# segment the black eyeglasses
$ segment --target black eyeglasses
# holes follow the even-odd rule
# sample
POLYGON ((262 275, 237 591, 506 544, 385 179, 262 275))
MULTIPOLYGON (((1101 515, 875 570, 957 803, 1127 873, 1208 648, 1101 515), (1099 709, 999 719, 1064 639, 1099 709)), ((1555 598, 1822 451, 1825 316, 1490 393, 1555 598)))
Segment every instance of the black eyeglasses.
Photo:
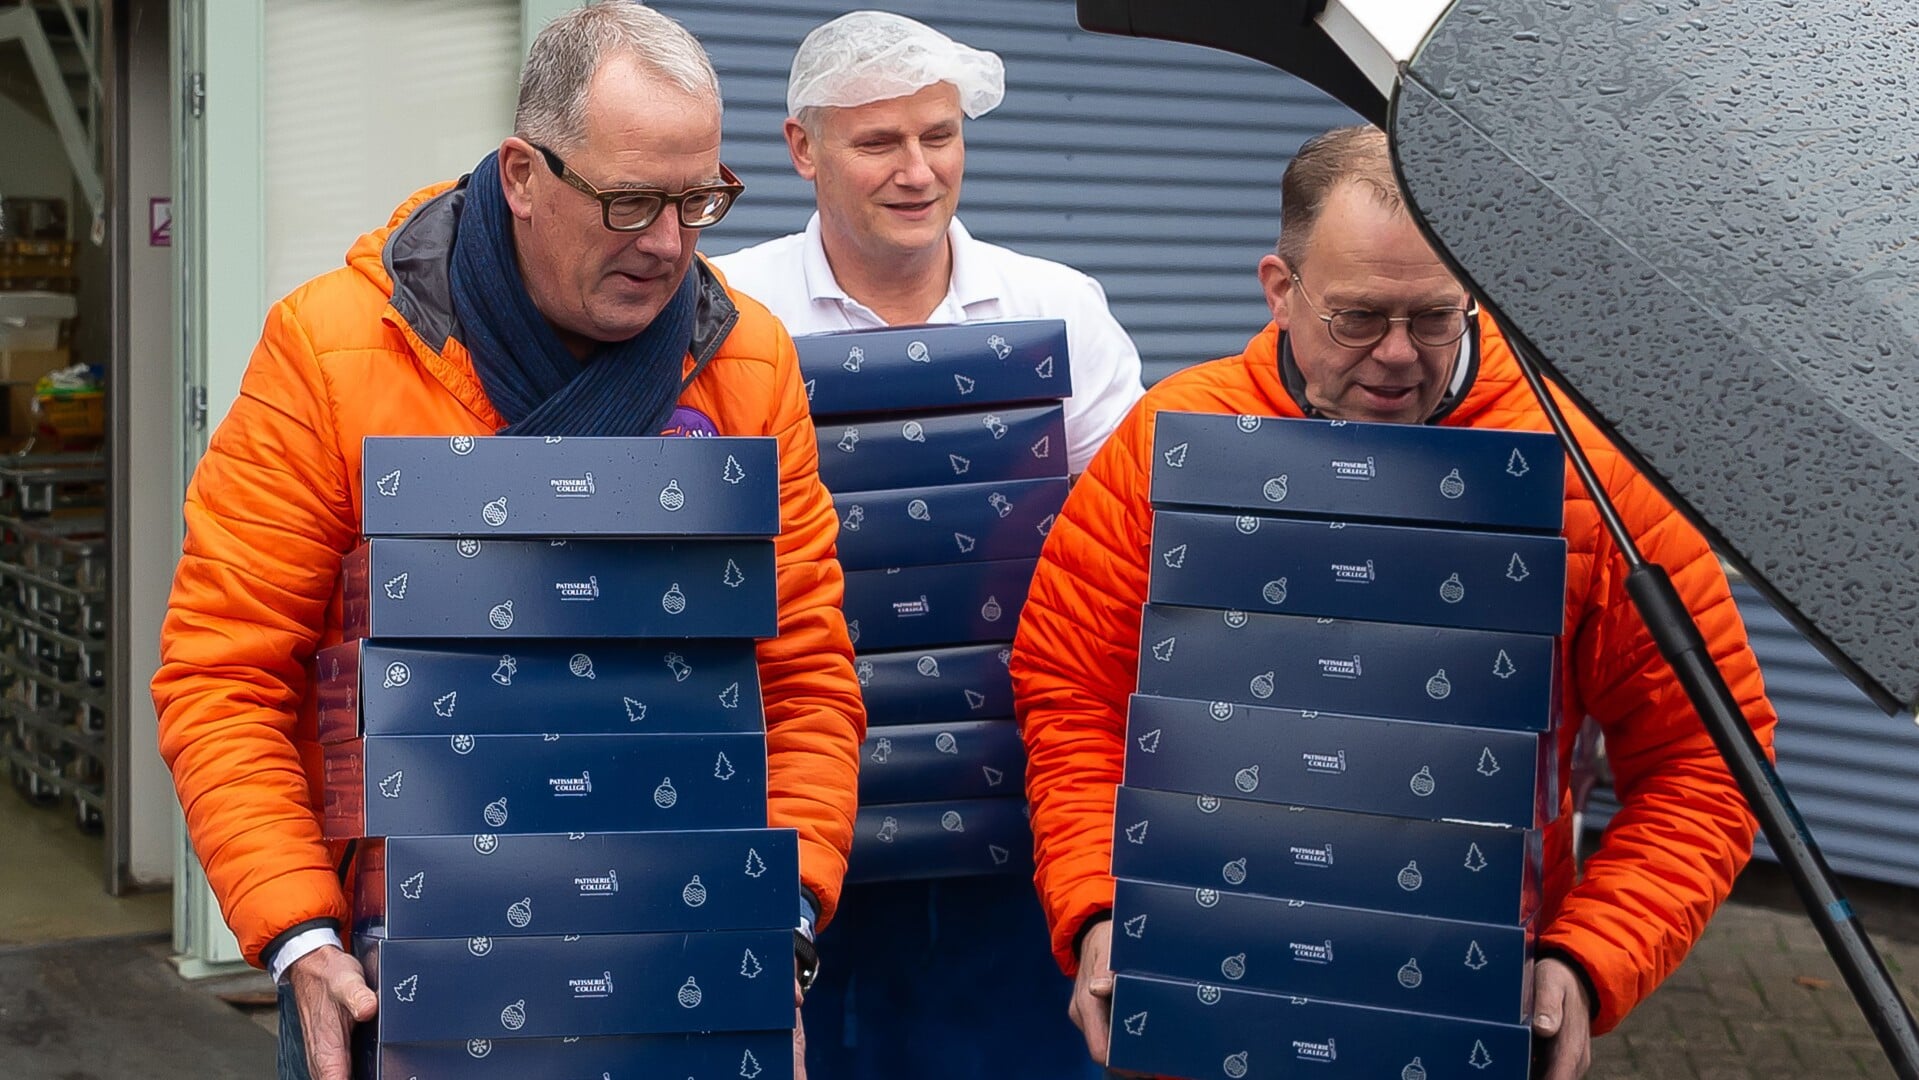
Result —
POLYGON ((1336 343, 1349 348, 1369 348, 1385 338, 1394 323, 1405 323, 1410 337, 1417 343, 1430 347, 1442 347, 1458 341, 1467 331, 1470 319, 1479 314, 1476 302, 1469 307, 1439 307, 1397 317, 1366 309, 1340 309, 1323 315, 1310 299, 1297 273, 1293 272, 1290 279, 1314 315, 1327 325, 1329 333, 1336 343))
POLYGON ((605 228, 618 232, 639 232, 649 228, 669 204, 676 207, 679 222, 683 228, 700 229, 719 223, 744 190, 744 184, 723 164, 719 165, 722 183, 697 185, 676 193, 645 187, 601 190, 578 175, 552 150, 536 144, 529 144, 539 151, 554 174, 564 182, 599 202, 605 228))

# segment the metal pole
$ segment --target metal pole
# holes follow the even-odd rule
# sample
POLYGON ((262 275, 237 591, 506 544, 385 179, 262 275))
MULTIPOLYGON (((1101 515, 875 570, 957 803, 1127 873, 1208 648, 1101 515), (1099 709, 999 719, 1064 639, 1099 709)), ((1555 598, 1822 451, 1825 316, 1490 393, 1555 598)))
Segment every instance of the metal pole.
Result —
POLYGON ((1550 392, 1528 343, 1495 315, 1524 375, 1628 565, 1627 591, 1660 651, 1673 670, 1749 804, 1776 856, 1794 883, 1812 921, 1899 1078, 1919 1080, 1919 1027, 1824 859, 1773 766, 1764 753, 1712 658, 1705 642, 1664 568, 1643 558, 1550 392))

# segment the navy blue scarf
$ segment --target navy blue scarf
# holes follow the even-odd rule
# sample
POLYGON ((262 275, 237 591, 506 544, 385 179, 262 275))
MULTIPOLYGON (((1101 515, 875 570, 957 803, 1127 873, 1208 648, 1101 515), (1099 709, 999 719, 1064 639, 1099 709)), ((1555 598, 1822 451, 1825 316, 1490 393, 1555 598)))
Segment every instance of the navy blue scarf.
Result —
POLYGON ((469 176, 449 268, 452 299, 461 334, 490 403, 508 421, 502 435, 656 436, 667 423, 682 387, 681 369, 692 338, 697 306, 697 275, 690 268, 673 297, 647 328, 628 341, 602 344, 584 363, 574 356, 535 305, 524 284, 514 246, 510 209, 503 194, 496 152, 487 156, 469 176))

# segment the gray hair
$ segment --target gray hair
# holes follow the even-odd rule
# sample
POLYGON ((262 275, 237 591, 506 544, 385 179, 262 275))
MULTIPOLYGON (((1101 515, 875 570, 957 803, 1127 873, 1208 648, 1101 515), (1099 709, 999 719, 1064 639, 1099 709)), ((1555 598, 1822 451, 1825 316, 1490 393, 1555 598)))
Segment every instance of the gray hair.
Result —
POLYGON ((698 41, 677 22, 636 0, 593 0, 554 19, 535 37, 521 72, 514 133, 528 141, 561 148, 575 147, 584 134, 584 111, 589 83, 604 63, 616 56, 632 56, 651 72, 694 96, 711 100, 717 113, 721 107, 720 84, 709 57, 698 41))
POLYGON ((1393 167, 1389 139, 1382 129, 1369 124, 1336 128, 1311 138, 1299 148, 1283 175, 1281 185, 1281 230, 1275 251, 1295 272, 1302 266, 1312 234, 1327 201, 1338 188, 1352 183, 1360 186, 1383 207, 1394 212, 1404 211, 1404 199, 1393 167))

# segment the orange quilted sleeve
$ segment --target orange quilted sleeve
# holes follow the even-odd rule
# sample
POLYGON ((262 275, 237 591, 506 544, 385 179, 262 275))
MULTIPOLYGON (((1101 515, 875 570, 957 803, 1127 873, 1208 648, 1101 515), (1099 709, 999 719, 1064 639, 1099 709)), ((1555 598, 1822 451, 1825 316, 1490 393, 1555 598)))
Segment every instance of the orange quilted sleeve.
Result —
POLYGON ((769 429, 778 439, 781 476, 781 534, 777 542, 779 616, 778 635, 758 647, 768 740, 769 823, 794 828, 799 831, 801 881, 820 903, 821 925, 832 918, 844 876, 857 806, 858 751, 865 730, 865 713, 852 663, 852 649, 842 611, 843 577, 835 552, 839 523, 829 494, 819 478, 816 442, 793 345, 785 330, 767 318, 777 340, 769 429))
MULTIPOLYGON (((1756 822, 1689 701, 1658 651, 1625 592, 1625 562, 1608 538, 1601 538, 1590 595, 1570 598, 1569 643, 1581 704, 1602 726, 1621 810, 1611 821, 1604 843, 1541 936, 1541 945, 1561 947, 1581 962, 1599 995, 1595 1034, 1609 1031, 1681 963, 1750 856, 1756 822)), ((1776 718, 1724 575, 1704 540, 1654 488, 1595 435, 1582 439, 1647 558, 1665 567, 1698 623, 1713 657, 1769 757, 1776 718)))
POLYGON ((1027 750, 1027 788, 1035 840, 1036 884, 1049 921, 1055 958, 1069 975, 1077 969, 1076 940, 1086 920, 1112 906, 1114 890, 1110 869, 1115 790, 1122 777, 1127 699, 1137 684, 1138 636, 1147 589, 1151 522, 1147 468, 1152 442, 1150 408, 1137 404, 1078 480, 1051 530, 1022 613, 1011 665, 1018 716, 1027 750))
POLYGON ((358 524, 331 421, 328 392, 304 331, 287 302, 274 306, 242 381, 239 398, 214 435, 191 483, 185 505, 186 535, 161 636, 161 665, 151 685, 159 719, 159 749, 173 775, 193 844, 205 867, 211 887, 248 960, 258 965, 260 951, 280 932, 309 920, 346 917, 345 899, 323 841, 301 752, 315 753, 311 735, 297 736, 296 721, 308 681, 307 667, 326 622, 343 554, 355 543, 358 524))

